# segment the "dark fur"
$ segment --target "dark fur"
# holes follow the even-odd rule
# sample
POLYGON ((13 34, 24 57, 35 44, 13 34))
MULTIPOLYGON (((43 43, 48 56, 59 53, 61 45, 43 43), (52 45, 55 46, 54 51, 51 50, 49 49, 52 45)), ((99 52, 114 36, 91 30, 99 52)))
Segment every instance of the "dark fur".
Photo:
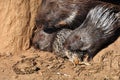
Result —
POLYGON ((52 50, 51 46, 54 39, 54 35, 59 31, 64 28, 67 28, 74 29, 78 27, 80 26, 78 25, 81 25, 90 9, 94 8, 97 5, 101 4, 105 4, 107 3, 103 3, 96 0, 42 0, 42 3, 38 11, 36 18, 36 22, 37 32, 35 32, 34 37, 33 35, 32 42, 33 46, 37 47, 38 49, 48 51, 52 51, 52 50), (74 20, 69 23, 65 24, 66 25, 58 24, 62 21, 63 21, 71 15, 71 13, 75 11, 76 9, 77 13, 74 19, 74 20), (39 35, 42 35, 46 37, 42 37, 39 35), (46 44, 48 44, 49 42, 49 45, 46 46, 46 44), (38 29, 40 28, 42 27, 42 29, 38 29))
POLYGON ((41 50, 45 50, 50 51, 51 49, 51 47, 54 35, 54 34, 58 33, 56 32, 60 30, 63 28, 67 28, 74 29, 80 25, 82 23, 86 16, 89 10, 97 5, 101 3, 102 2, 98 2, 95 0, 42 0, 42 3, 39 9, 38 8, 38 12, 36 18, 36 22, 37 32, 35 32, 33 38, 32 37, 32 42, 33 46, 34 46, 41 50), (64 25, 60 25, 59 22, 63 21, 71 15, 71 13, 75 11, 75 10, 77 11, 76 15, 74 19, 71 23, 64 25), (44 45, 48 43, 50 43, 46 48, 46 45, 44 45), (40 35, 44 35, 46 37, 41 37, 40 35), (38 29, 40 28, 42 27, 42 29, 38 29))
POLYGON ((43 30, 41 29, 37 29, 33 38, 32 41, 33 46, 37 49, 39 49, 45 51, 52 51, 52 47, 51 49, 52 45, 54 39, 54 35, 56 35, 56 31, 55 33, 50 33, 52 34, 47 33, 43 30))
POLYGON ((119 20, 119 18, 115 16, 117 15, 120 10, 119 11, 119 7, 110 5, 100 5, 91 10, 90 11, 87 16, 85 20, 81 26, 80 26, 74 30, 71 34, 71 36, 70 34, 67 40, 66 38, 65 48, 69 50, 75 52, 73 51, 77 51, 84 52, 84 54, 88 54, 89 58, 88 58, 89 60, 93 58, 96 54, 96 53, 102 49, 102 45, 103 47, 108 41, 109 43, 110 38, 112 38, 114 36, 117 29, 120 28, 119 24, 118 26, 119 20))
POLYGON ((42 3, 39 10, 38 11, 36 18, 36 21, 37 27, 42 24, 44 25, 44 28, 66 28, 64 27, 74 29, 80 25, 82 23, 86 16, 89 10, 97 5, 103 3, 96 0, 42 0, 42 3), (77 11, 76 15, 74 19, 74 20, 69 23, 67 23, 63 25, 59 24, 62 20, 63 21, 71 15, 73 11, 77 11))
POLYGON ((120 5, 120 0, 99 0, 102 1, 107 2, 115 4, 120 5))

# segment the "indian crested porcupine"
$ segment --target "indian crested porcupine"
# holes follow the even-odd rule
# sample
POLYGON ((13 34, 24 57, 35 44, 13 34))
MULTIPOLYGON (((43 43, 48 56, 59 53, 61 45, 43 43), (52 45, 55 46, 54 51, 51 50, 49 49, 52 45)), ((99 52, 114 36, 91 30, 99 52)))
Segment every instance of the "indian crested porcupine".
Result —
POLYGON ((71 54, 67 57, 69 57, 73 59, 70 59, 74 61, 75 57, 72 57, 75 51, 79 52, 76 57, 78 56, 79 59, 79 55, 86 55, 87 53, 88 57, 88 61, 92 59, 97 53, 97 52, 101 50, 104 45, 108 42, 109 42, 110 39, 114 37, 116 30, 120 28, 120 18, 118 17, 120 9, 119 11, 118 6, 106 5, 99 5, 97 6, 91 10, 90 11, 87 16, 85 20, 79 27, 72 31, 72 32, 65 41, 64 47, 66 50, 65 54, 71 54))
POLYGON ((36 21, 36 28, 37 28, 32 39, 32 44, 34 47, 40 49, 38 50, 51 51, 51 47, 54 35, 59 31, 62 29, 68 28, 70 29, 74 29, 80 25, 84 20, 86 16, 90 9, 94 7, 99 4, 103 4, 104 3, 97 1, 99 0, 42 0, 42 2, 40 8, 39 8, 35 19, 36 21))

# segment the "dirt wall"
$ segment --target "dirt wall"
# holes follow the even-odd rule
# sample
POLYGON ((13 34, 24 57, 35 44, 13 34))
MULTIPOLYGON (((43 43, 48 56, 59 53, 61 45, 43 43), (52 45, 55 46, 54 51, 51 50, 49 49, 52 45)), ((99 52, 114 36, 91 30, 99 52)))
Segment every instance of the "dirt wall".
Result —
POLYGON ((33 26, 34 28, 34 22, 36 21, 34 21, 36 13, 36 11, 41 2, 41 0, 0 0, 0 52, 14 52, 22 50, 26 50, 27 49, 30 47, 30 38, 32 34, 33 26))

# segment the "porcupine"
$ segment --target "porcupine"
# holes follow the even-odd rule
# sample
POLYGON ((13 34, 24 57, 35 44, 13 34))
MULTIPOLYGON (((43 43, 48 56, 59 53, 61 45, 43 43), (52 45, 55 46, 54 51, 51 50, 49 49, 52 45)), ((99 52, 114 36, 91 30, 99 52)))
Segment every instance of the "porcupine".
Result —
POLYGON ((86 55, 87 53, 88 57, 88 61, 90 61, 97 53, 99 51, 103 48, 101 47, 104 46, 114 35, 115 37, 115 33, 120 27, 120 18, 118 17, 120 12, 119 12, 120 10, 118 6, 106 5, 99 5, 97 6, 91 10, 90 11, 87 16, 84 22, 79 27, 72 31, 72 32, 66 40, 65 43, 64 47, 65 47, 67 51, 64 53, 69 54, 71 54, 67 57, 72 58, 71 60, 74 62, 74 60, 72 56, 75 56, 73 55, 75 51, 78 51, 79 52, 76 57, 78 56, 79 59, 79 55, 83 54, 86 55))

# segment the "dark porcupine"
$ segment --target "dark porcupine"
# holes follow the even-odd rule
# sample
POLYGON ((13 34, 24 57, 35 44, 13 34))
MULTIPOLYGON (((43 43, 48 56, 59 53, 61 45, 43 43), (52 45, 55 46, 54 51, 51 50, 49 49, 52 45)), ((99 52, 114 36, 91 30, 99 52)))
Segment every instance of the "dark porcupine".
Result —
POLYGON ((58 32, 51 33, 47 33, 43 30, 40 28, 39 27, 36 31, 32 40, 32 43, 35 49, 38 49, 44 51, 50 51, 51 53, 52 49, 52 44, 54 40, 54 38, 57 33, 58 32))
MULTIPOLYGON (((73 51, 78 51, 84 54, 85 56, 87 53, 88 57, 88 61, 90 61, 97 53, 98 52, 102 49, 104 45, 110 41, 110 39, 112 39, 114 37, 117 30, 118 29, 120 28, 119 21, 120 20, 116 15, 120 13, 118 13, 120 10, 116 7, 118 6, 106 5, 99 5, 97 6, 91 10, 90 11, 87 16, 84 22, 79 27, 74 30, 73 31, 66 40, 65 43, 64 47, 69 51, 66 51, 67 54, 73 54, 75 52, 73 51), (72 51, 73 53, 69 53, 72 51)), ((77 54, 78 56, 82 54, 77 54)), ((72 55, 69 56, 72 58, 71 56, 74 56, 72 55)), ((75 59, 71 59, 73 60, 75 59)))
POLYGON ((74 51, 74 53, 70 51, 69 51, 69 54, 64 53, 66 52, 66 49, 64 48, 64 43, 65 43, 65 41, 72 32, 72 30, 69 29, 63 29, 57 33, 55 37, 54 40, 53 44, 52 44, 52 49, 55 55, 59 56, 59 57, 62 57, 62 58, 68 58, 69 60, 72 61, 74 64, 78 64, 78 59, 77 59, 79 57, 79 59, 84 55, 81 52, 74 51), (75 60, 72 59, 76 58, 75 60), (78 55, 78 54, 80 54, 78 55), (77 58, 76 58, 77 57, 77 58))
POLYGON ((106 3, 100 2, 97 0, 42 0, 42 3, 37 13, 36 17, 36 21, 37 33, 36 31, 32 39, 32 45, 38 49, 41 50, 48 51, 52 51, 51 46, 53 42, 55 34, 62 29, 67 28, 72 29, 72 30, 80 26, 86 17, 87 13, 88 15, 89 10, 93 8, 97 5, 102 4, 108 4, 106 3), (43 27, 42 29, 38 29, 42 27, 43 27))
POLYGON ((67 28, 74 29, 80 25, 84 20, 86 16, 90 9, 96 6, 96 5, 103 4, 103 2, 96 0, 42 0, 42 2, 40 8, 39 8, 37 13, 36 20, 37 27, 40 27, 41 23, 44 27, 45 28, 49 28, 47 29, 56 28, 67 28))
POLYGON ((74 29, 80 25, 82 23, 86 16, 89 10, 99 4, 101 4, 103 3, 96 0, 42 0, 42 2, 40 8, 38 10, 36 17, 36 28, 37 28, 32 39, 32 45, 36 48, 40 50, 48 51, 52 51, 51 47, 53 40, 54 35, 59 31, 62 29, 67 28, 74 29))
POLYGON ((54 41, 52 45, 53 51, 55 54, 61 57, 66 57, 65 53, 64 55, 65 50, 64 47, 64 43, 65 41, 72 31, 73 30, 68 29, 64 29, 60 31, 56 34, 56 35, 54 39, 54 41))

